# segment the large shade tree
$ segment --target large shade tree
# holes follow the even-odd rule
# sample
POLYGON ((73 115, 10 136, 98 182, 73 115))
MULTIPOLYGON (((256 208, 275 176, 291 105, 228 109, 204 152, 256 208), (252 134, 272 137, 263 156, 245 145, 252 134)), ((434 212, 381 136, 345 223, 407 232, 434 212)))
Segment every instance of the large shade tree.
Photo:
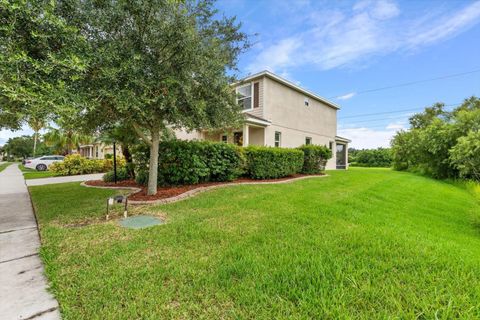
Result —
POLYGON ((57 2, 48 0, 9 0, 0 2, 0 129, 19 130, 25 123, 30 123, 36 131, 43 127, 49 116, 64 107, 79 104, 81 95, 71 90, 71 85, 77 78, 82 76, 86 66, 85 41, 76 28, 68 24, 66 20, 59 15, 57 2))
POLYGON ((239 31, 240 27, 233 18, 222 17, 214 9, 211 0, 105 0, 101 1, 64 1, 60 10, 70 24, 75 25, 89 42, 93 54, 81 90, 90 97, 86 116, 99 126, 119 121, 133 128, 140 139, 150 146, 148 194, 155 194, 157 190, 157 175, 159 144, 162 131, 167 127, 182 127, 190 130, 216 128, 235 125, 241 120, 239 109, 229 84, 233 79, 226 75, 229 70, 235 70, 237 57, 248 45, 247 36, 239 31))

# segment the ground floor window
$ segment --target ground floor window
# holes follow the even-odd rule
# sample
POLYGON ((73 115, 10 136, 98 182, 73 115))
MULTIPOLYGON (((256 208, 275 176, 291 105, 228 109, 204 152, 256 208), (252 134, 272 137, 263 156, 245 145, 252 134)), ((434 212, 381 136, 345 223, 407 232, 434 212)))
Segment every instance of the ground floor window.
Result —
POLYGON ((281 132, 276 131, 275 134, 275 147, 280 147, 281 145, 281 132))
POLYGON ((226 135, 222 135, 221 140, 223 143, 227 143, 228 141, 228 136, 226 135))
POLYGON ((311 145, 312 143, 312 138, 310 137, 306 137, 305 141, 305 145, 311 145))
POLYGON ((243 144, 243 133, 241 132, 235 132, 234 135, 234 144, 239 145, 237 146, 242 146, 243 144))
POLYGON ((333 143, 331 140, 329 143, 329 149, 333 151, 333 143))

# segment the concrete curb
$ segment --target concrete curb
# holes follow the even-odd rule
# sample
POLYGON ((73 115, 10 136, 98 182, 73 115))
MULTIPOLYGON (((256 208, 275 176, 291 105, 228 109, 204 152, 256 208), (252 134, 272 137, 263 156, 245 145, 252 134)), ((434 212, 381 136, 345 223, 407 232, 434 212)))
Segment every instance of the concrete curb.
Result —
MULTIPOLYGON (((187 199, 204 192, 214 189, 218 188, 245 185, 263 185, 282 184, 289 183, 301 180, 315 178, 322 178, 330 176, 325 174, 326 175, 317 175, 305 176, 278 181, 250 182, 235 182, 215 185, 203 187, 199 187, 192 190, 187 191, 179 195, 172 197, 163 199, 138 201, 134 200, 129 200, 128 203, 136 205, 153 204, 164 204, 171 203, 187 199)), ((84 181, 80 184, 85 187, 97 188, 106 189, 117 189, 132 190, 132 193, 129 194, 132 195, 141 191, 141 189, 133 187, 117 187, 95 186, 87 185, 84 181)))

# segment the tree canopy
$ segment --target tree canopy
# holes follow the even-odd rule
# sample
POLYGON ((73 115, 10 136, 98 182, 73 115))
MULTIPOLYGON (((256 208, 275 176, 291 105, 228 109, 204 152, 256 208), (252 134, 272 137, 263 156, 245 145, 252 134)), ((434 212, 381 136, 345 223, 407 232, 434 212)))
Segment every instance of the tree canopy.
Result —
POLYGON ((89 124, 101 128, 116 122, 131 126, 139 137, 150 146, 151 151, 148 193, 156 193, 158 150, 161 131, 168 127, 175 128, 182 127, 190 130, 216 128, 235 125, 240 121, 240 108, 235 101, 235 96, 229 85, 232 79, 227 74, 227 70, 234 70, 238 54, 248 47, 247 38, 233 18, 219 17, 210 0, 193 1, 149 0, 132 1, 98 1, 66 2, 62 8, 65 18, 79 29, 84 38, 88 39, 89 45, 93 53, 80 90, 89 96, 86 115, 89 124))
POLYGON ((480 130, 480 98, 472 97, 467 99, 458 107, 451 111, 445 111, 442 104, 436 104, 430 108, 426 108, 424 112, 415 115, 410 118, 411 129, 407 131, 402 131, 396 134, 392 141, 393 163, 396 170, 415 170, 439 178, 455 178, 459 177, 479 179, 478 170, 480 155, 480 141, 478 137, 480 130))
POLYGON ((0 1, 0 129, 5 128, 15 130, 20 129, 25 122, 45 122, 49 116, 62 107, 75 104, 80 96, 69 90, 72 82, 82 74, 86 65, 82 51, 85 41, 76 28, 68 24, 63 18, 59 16, 57 2, 45 0, 30 1, 26 0, 0 1))

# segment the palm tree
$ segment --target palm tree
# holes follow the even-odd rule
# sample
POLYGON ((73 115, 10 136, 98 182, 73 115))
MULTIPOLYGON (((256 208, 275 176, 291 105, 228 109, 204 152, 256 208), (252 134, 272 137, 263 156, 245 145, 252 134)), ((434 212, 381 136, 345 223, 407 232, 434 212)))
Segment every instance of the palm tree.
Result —
POLYGON ((44 134, 44 139, 46 145, 54 148, 55 152, 65 155, 67 154, 71 154, 73 149, 78 149, 81 144, 91 144, 95 139, 91 136, 82 134, 70 129, 57 128, 49 127, 48 132, 44 134))
POLYGON ((32 116, 28 118, 28 125, 33 129, 34 133, 34 138, 33 153, 33 157, 35 157, 36 153, 37 143, 39 136, 39 132, 43 127, 44 129, 46 123, 45 118, 32 116))

